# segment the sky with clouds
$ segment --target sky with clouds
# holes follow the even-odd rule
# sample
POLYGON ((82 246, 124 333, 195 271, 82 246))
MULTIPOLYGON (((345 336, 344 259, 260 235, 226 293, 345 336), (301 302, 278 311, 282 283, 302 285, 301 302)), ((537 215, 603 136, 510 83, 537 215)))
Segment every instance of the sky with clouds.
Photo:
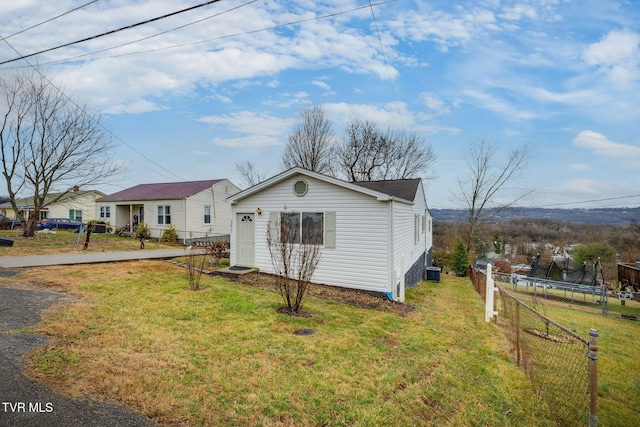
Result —
MULTIPOLYGON (((504 199, 533 190, 519 205, 558 207, 637 207, 640 203, 640 8, 638 1, 580 0, 463 0, 459 1, 267 0, 221 0, 210 5, 91 40, 0 65, 0 74, 36 65, 70 93, 89 104, 118 139, 115 157, 127 170, 103 190, 108 194, 138 183, 224 178, 240 184, 242 180, 235 168, 236 162, 251 161, 268 176, 282 171, 281 154, 303 107, 322 106, 340 139, 349 119, 373 120, 380 127, 419 133, 437 154, 436 178, 427 184, 428 204, 433 208, 462 207, 455 195, 465 167, 464 153, 474 141, 489 140, 498 150, 498 158, 526 145, 531 153, 526 170, 506 188, 504 199)), ((0 63, 202 4, 199 0, 59 0, 55 2, 15 0, 0 3, 0 63)))

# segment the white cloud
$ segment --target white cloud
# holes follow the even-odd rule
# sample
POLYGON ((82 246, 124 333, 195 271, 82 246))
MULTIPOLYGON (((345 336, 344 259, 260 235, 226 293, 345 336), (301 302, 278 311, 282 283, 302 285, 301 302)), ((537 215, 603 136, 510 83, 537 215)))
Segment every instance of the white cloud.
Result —
POLYGON ((552 194, 564 194, 582 196, 597 195, 602 194, 602 190, 604 189, 604 185, 598 181, 587 179, 576 179, 567 181, 558 186, 545 188, 545 192, 552 194))
POLYGON ((326 90, 330 90, 331 88, 326 82, 318 80, 315 80, 311 83, 314 85, 322 89, 326 90))
POLYGON ((540 113, 529 111, 519 108, 515 105, 488 93, 473 89, 468 89, 463 91, 464 95, 471 98, 485 109, 498 113, 513 120, 530 120, 540 118, 540 113))
POLYGON ((502 12, 499 16, 511 21, 518 21, 524 18, 537 19, 538 15, 536 11, 532 6, 524 4, 519 4, 509 7, 505 7, 502 12))
MULTIPOLYGON (((155 103, 144 99, 136 99, 122 103, 114 104, 109 105, 107 98, 106 100, 105 98, 103 104, 109 106, 102 111, 107 115, 126 114, 138 114, 166 109, 166 108, 155 103)), ((94 102, 100 103, 98 98, 94 98, 94 102)))
POLYGON ((631 30, 613 30, 605 35, 599 42, 590 45, 584 49, 583 58, 586 64, 597 67, 601 71, 606 74, 610 81, 620 88, 627 88, 640 79, 640 34, 631 30))
POLYGON ((595 154, 602 156, 629 160, 634 159, 640 159, 640 146, 619 143, 608 140, 605 135, 590 130, 586 130, 579 133, 572 141, 573 145, 590 150, 595 154))
MULTIPOLYGON (((332 6, 275 1, 254 3, 223 14, 225 19, 213 18, 175 31, 66 63, 59 77, 81 97, 103 100, 99 106, 113 113, 125 113, 133 111, 122 106, 133 105, 143 99, 176 95, 191 95, 197 87, 247 80, 252 85, 257 78, 268 78, 262 85, 273 89, 281 84, 275 76, 284 70, 337 69, 355 74, 371 75, 380 80, 399 76, 391 61, 385 64, 380 45, 381 39, 389 60, 401 60, 401 55, 393 49, 398 42, 389 33, 372 34, 367 26, 361 27, 359 17, 371 17, 363 11, 286 27, 284 31, 275 30, 252 32, 306 18, 312 18, 326 12, 343 11, 357 5, 340 2, 332 6)), ((176 10, 176 2, 165 0, 142 0, 134 3, 105 1, 77 11, 50 24, 41 26, 10 39, 25 54, 116 28, 176 10)), ((228 10, 234 6, 222 2, 194 13, 184 14, 38 56, 39 64, 61 60, 131 42, 228 10)), ((6 36, 65 10, 65 2, 36 8, 24 2, 8 9, 0 21, 6 36)), ((17 56, 4 43, 0 45, 0 58, 9 58, 17 56)), ((148 103, 146 112, 155 109, 148 103)))
POLYGON ((420 97, 424 103, 434 114, 439 115, 444 115, 450 113, 450 109, 445 103, 437 94, 427 92, 423 92, 420 97))
POLYGON ((495 16, 492 11, 476 9, 460 11, 456 13, 449 13, 432 9, 422 3, 420 11, 409 11, 399 14, 397 20, 389 23, 390 28, 401 37, 408 37, 413 40, 418 41, 431 40, 438 44, 442 51, 447 51, 450 47, 463 45, 474 39, 477 35, 486 31, 493 31, 497 29, 495 16))
POLYGON ((239 132, 256 132, 268 135, 279 135, 283 128, 288 128, 294 123, 294 119, 283 119, 263 113, 258 113, 247 111, 233 113, 228 115, 218 116, 212 116, 202 117, 199 121, 214 125, 225 126, 239 132))
POLYGON ((218 101, 225 103, 232 103, 232 99, 226 96, 220 95, 221 94, 216 94, 215 97, 218 101))

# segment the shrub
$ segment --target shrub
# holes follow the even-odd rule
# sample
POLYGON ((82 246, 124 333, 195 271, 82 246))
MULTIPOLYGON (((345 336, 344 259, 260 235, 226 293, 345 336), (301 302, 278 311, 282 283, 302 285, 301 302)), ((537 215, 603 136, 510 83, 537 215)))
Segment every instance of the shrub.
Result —
POLYGON ((136 231, 135 237, 138 239, 146 239, 150 238, 150 232, 148 226, 144 223, 140 223, 136 231))
POLYGON ((176 230, 175 226, 171 225, 170 227, 164 230, 162 234, 161 239, 163 242, 172 243, 177 242, 179 238, 178 234, 176 230))

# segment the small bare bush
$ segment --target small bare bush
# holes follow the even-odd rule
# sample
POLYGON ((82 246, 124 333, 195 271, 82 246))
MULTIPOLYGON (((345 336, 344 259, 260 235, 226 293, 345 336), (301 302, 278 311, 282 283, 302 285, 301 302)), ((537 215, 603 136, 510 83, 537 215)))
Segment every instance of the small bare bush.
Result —
POLYGON ((277 220, 270 220, 267 235, 267 241, 273 267, 277 276, 276 285, 285 305, 287 311, 294 314, 300 314, 302 301, 308 285, 320 260, 320 245, 322 241, 322 234, 297 220, 295 214, 281 213, 277 220))

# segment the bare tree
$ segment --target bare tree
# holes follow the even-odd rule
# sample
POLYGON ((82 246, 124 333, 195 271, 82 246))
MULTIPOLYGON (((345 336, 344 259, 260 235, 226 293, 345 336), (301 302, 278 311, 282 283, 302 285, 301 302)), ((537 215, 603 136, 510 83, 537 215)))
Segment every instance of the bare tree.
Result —
POLYGON ((43 75, 33 72, 0 77, 0 110, 3 114, 0 123, 0 152, 2 163, 2 173, 5 178, 9 195, 13 209, 23 226, 23 236, 29 237, 34 235, 35 226, 45 202, 54 203, 74 188, 97 184, 114 175, 118 171, 111 159, 112 139, 100 124, 99 117, 89 114, 86 105, 81 105, 69 97, 64 91, 57 88, 43 75), (32 213, 22 213, 15 200, 25 195, 33 200, 32 213), (58 196, 47 198, 54 193, 58 196))
POLYGON ((334 134, 331 123, 327 117, 323 109, 319 106, 304 107, 297 125, 289 136, 287 145, 283 154, 283 163, 285 168, 300 167, 313 171, 321 173, 330 174, 332 167, 332 160, 331 149, 334 139, 334 134))
POLYGON ((507 202, 497 202, 497 197, 510 181, 516 177, 526 165, 528 155, 526 146, 511 152, 503 162, 496 158, 498 153, 496 147, 488 142, 481 140, 471 145, 465 157, 467 167, 465 176, 458 178, 459 193, 455 196, 463 202, 468 212, 468 218, 466 234, 466 248, 469 252, 475 245, 476 235, 480 224, 489 220, 503 210, 516 202, 530 193, 529 191, 519 195, 507 202))
POLYGON ((248 188, 253 186, 265 180, 267 176, 266 174, 258 170, 254 163, 250 161, 245 161, 236 163, 236 169, 241 175, 243 179, 243 183, 242 184, 244 188, 248 188))
POLYGON ((322 242, 322 231, 317 229, 312 223, 300 218, 300 212, 282 212, 278 218, 270 220, 267 233, 267 241, 274 271, 277 277, 276 282, 277 288, 285 304, 285 308, 289 314, 299 314, 304 295, 315 270, 320 260, 320 246, 322 242))
POLYGON ((357 119, 353 119, 348 123, 345 133, 345 137, 343 141, 336 149, 337 163, 340 168, 340 174, 345 176, 346 179, 352 182, 365 181, 371 181, 377 179, 377 171, 384 165, 385 159, 385 152, 389 151, 386 145, 388 141, 381 137, 380 133, 375 124, 370 121, 362 121, 357 119))
POLYGON ((379 180, 412 178, 421 175, 428 177, 434 177, 431 168, 437 159, 433 150, 418 134, 389 130, 385 133, 379 130, 373 122, 354 119, 348 123, 343 142, 335 148, 336 163, 339 169, 338 174, 353 182, 379 180))
POLYGON ((435 174, 432 168, 436 160, 436 156, 431 146, 426 143, 422 137, 415 133, 409 133, 402 131, 389 131, 383 137, 389 141, 384 145, 388 150, 385 163, 381 169, 381 179, 404 179, 413 178, 420 175, 425 178, 435 178, 435 174))

